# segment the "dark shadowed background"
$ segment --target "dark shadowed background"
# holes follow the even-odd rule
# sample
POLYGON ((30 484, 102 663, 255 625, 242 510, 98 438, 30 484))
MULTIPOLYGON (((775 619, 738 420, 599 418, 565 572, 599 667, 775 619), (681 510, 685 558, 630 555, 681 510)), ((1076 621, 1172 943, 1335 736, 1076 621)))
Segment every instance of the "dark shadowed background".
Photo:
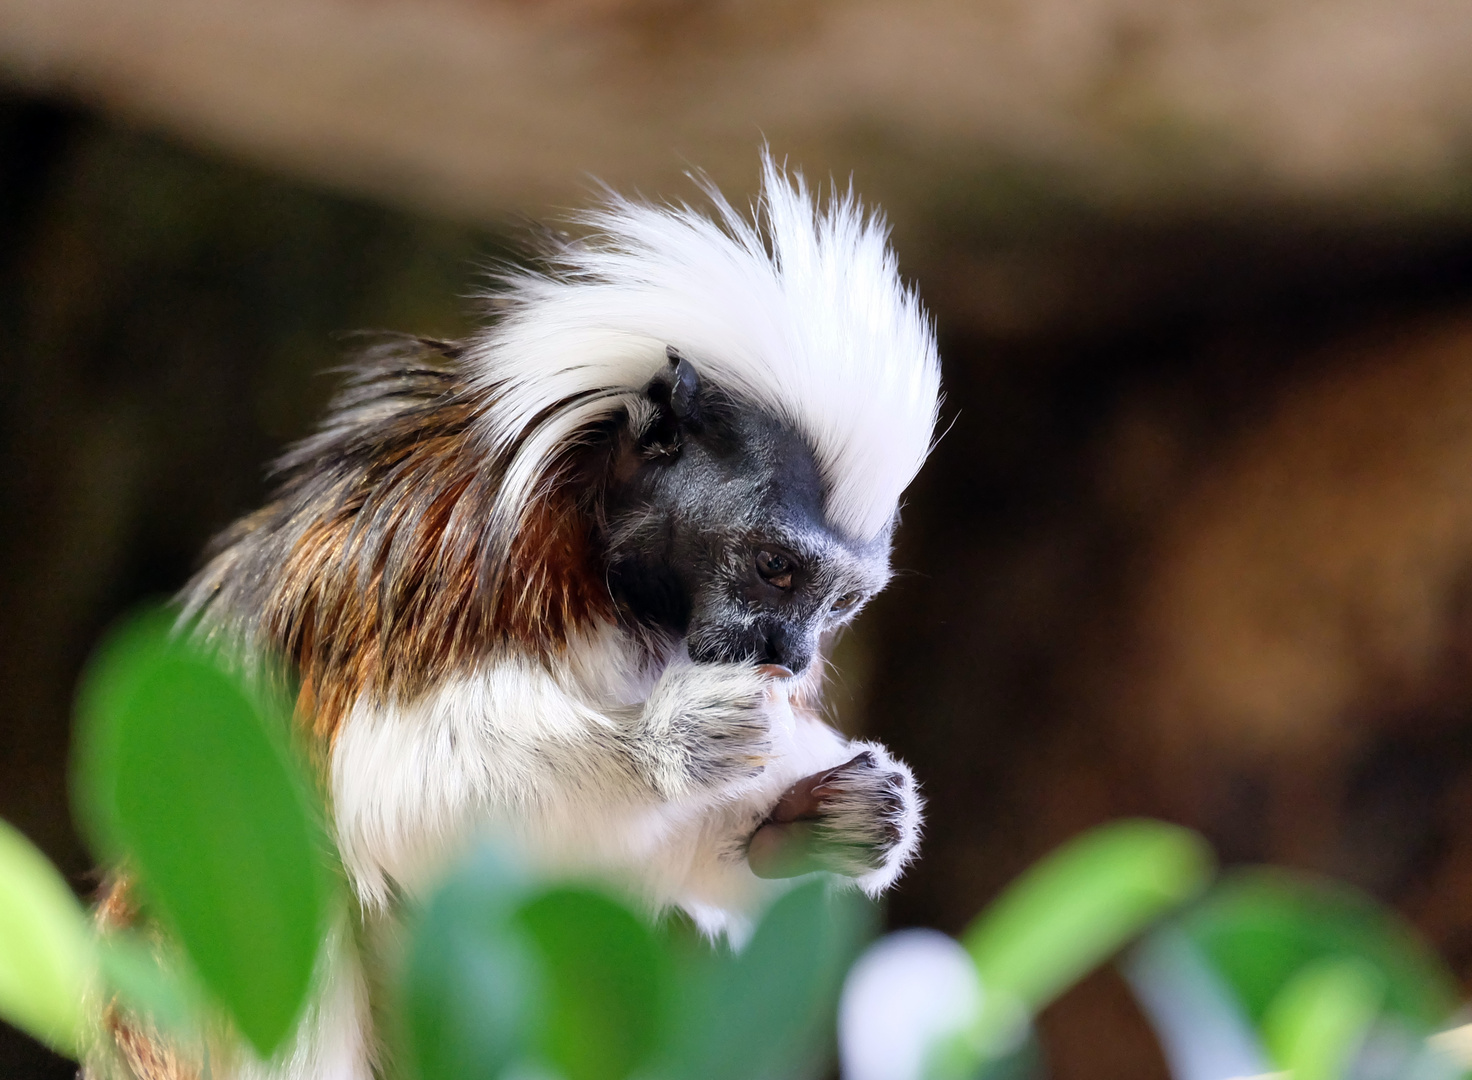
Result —
MULTIPOLYGON (((1472 64, 1472 9, 1439 3, 1041 0, 1029 4, 458 0, 0 1, 0 814, 41 844, 85 894, 96 882, 69 821, 64 780, 72 683, 96 636, 124 608, 180 586, 207 538, 263 496, 263 463, 307 428, 330 391, 344 331, 387 328, 454 336, 472 325, 479 267, 514 250, 523 222, 587 200, 595 175, 625 190, 688 198, 683 168, 703 166, 739 201, 753 190, 761 138, 814 177, 845 176, 891 211, 901 263, 933 307, 943 341, 949 430, 909 497, 895 561, 902 573, 840 649, 835 697, 843 724, 881 736, 914 764, 931 805, 923 858, 890 900, 891 921, 957 930, 1002 884, 1058 841, 1114 815, 1150 813, 1201 828, 1231 863, 1271 860, 1342 876, 1397 906, 1472 980, 1472 64)), ((1044 1017, 1045 1043, 1057 1080, 1164 1077, 1163 1064, 1121 983, 1107 973, 1083 984, 1044 1017)), ((67 1077, 68 1066, 4 1028, 0 1076, 67 1077)))

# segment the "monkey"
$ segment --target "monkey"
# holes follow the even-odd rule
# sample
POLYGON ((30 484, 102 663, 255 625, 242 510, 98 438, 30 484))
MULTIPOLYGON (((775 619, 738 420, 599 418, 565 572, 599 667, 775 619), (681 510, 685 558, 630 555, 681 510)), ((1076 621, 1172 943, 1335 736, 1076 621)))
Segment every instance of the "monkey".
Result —
MULTIPOLYGON (((488 325, 464 342, 382 335, 362 351, 319 427, 276 462, 270 501, 225 530, 182 595, 183 618, 202 641, 239 656, 282 656, 299 678, 298 713, 321 757, 334 837, 362 919, 390 917, 401 897, 421 895, 474 838, 494 831, 545 873, 603 877, 653 910, 680 908, 705 932, 738 940, 787 877, 820 872, 878 896, 917 853, 923 803, 911 770, 877 742, 847 739, 822 719, 824 647, 886 583, 901 497, 930 451, 941 397, 935 327, 913 288, 901 279, 884 220, 849 191, 822 195, 764 152, 760 196, 745 215, 703 180, 706 208, 614 196, 573 219, 581 235, 549 241, 535 267, 501 270, 490 293, 488 325)), ((384 1051, 374 1033, 366 964, 341 932, 330 942, 332 973, 278 1062, 241 1061, 242 1080, 368 1080, 384 1051)))

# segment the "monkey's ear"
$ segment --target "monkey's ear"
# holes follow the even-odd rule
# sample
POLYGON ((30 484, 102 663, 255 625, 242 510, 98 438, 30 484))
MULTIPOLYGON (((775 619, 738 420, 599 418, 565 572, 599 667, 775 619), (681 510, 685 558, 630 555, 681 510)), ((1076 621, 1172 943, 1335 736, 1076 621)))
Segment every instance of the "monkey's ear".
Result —
POLYGON ((669 456, 678 452, 681 431, 700 427, 700 380, 692 364, 672 346, 667 346, 668 367, 655 376, 645 388, 644 395, 653 407, 653 414, 641 433, 640 443, 646 452, 658 456, 669 456))

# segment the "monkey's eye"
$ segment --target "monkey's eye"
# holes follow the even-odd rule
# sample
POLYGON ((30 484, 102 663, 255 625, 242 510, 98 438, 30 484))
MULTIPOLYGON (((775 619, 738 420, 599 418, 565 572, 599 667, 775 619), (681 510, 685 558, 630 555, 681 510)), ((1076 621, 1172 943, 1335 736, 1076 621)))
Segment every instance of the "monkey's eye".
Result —
POLYGON ((855 592, 850 592, 842 595, 832 605, 831 610, 835 612, 842 612, 851 608, 859 601, 860 597, 859 593, 855 592))
POLYGON ((794 560, 783 554, 763 549, 756 553, 755 560, 758 571, 767 582, 777 588, 785 590, 792 588, 793 582, 793 573, 796 568, 794 560))

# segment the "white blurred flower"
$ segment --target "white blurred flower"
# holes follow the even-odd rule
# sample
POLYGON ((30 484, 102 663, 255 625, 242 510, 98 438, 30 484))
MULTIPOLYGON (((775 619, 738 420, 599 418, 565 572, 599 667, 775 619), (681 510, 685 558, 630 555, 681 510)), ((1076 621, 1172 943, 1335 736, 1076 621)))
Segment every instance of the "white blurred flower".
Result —
POLYGON ((915 929, 890 934, 870 947, 852 967, 846 979, 839 1014, 839 1046, 844 1080, 922 1080, 927 1052, 937 1041, 966 1029, 979 1015, 984 995, 971 957, 957 941, 935 930, 915 929))

